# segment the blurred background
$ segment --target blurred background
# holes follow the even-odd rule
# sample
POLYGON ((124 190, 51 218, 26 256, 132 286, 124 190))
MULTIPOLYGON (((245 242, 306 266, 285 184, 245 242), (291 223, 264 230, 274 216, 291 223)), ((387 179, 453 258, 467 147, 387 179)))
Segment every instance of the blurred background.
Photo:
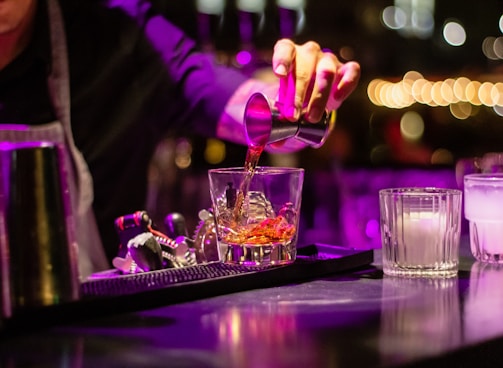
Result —
MULTIPOLYGON (((155 5, 172 21, 193 37, 204 51, 214 56, 216 61, 262 78, 272 78, 269 70, 272 47, 279 37, 290 37, 298 43, 315 39, 322 47, 332 50, 342 61, 357 60, 363 70, 359 86, 338 111, 335 131, 323 147, 288 155, 265 155, 260 164, 299 166, 306 169, 303 205, 301 241, 307 243, 318 241, 364 248, 380 246, 379 229, 378 190, 385 187, 412 185, 452 187, 462 188, 462 174, 477 169, 477 158, 491 152, 503 152, 503 0, 486 0, 478 3, 449 0, 367 0, 353 1, 331 0, 192 0, 178 1, 154 0, 155 5)), ((170 212, 180 212, 186 217, 189 231, 197 226, 199 209, 210 206, 206 173, 209 168, 243 165, 247 148, 211 139, 192 137, 168 136, 160 146, 152 163, 149 201, 146 208, 157 223, 162 224, 164 216, 170 212)))

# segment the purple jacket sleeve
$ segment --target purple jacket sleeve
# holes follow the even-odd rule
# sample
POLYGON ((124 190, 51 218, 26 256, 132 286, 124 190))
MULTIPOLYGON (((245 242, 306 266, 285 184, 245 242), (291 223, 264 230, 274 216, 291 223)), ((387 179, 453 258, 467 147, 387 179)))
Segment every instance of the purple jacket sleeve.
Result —
POLYGON ((187 107, 191 113, 189 119, 194 122, 199 133, 214 135, 216 124, 228 100, 239 85, 245 81, 246 77, 233 69, 215 64, 211 56, 197 51, 194 42, 187 37, 183 32, 167 21, 164 17, 158 15, 149 19, 145 29, 148 37, 160 54, 176 85, 181 86, 181 94, 188 103, 187 107))

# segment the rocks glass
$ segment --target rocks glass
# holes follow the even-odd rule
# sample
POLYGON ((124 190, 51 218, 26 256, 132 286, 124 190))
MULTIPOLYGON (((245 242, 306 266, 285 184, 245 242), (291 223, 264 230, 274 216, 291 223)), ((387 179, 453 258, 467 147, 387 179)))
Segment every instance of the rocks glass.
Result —
POLYGON ((242 167, 209 170, 210 191, 217 228, 217 235, 220 258, 223 262, 248 265, 269 265, 288 264, 295 261, 302 190, 304 170, 299 168, 275 167, 258 167, 252 172, 246 170, 242 167))
POLYGON ((465 217, 469 222, 470 244, 472 254, 479 262, 499 263, 503 263, 503 173, 477 173, 464 175, 464 213, 465 217))
POLYGON ((432 188, 412 188, 393 188, 380 190, 379 194, 380 206, 380 217, 383 262, 383 270, 385 274, 393 276, 408 276, 449 277, 457 274, 459 259, 459 248, 461 224, 461 207, 462 191, 454 189, 432 188))

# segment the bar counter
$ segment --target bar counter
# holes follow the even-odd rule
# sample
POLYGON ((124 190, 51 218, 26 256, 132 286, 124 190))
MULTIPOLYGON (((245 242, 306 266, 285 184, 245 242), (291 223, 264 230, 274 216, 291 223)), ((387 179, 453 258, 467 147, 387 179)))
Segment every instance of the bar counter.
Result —
POLYGON ((503 366, 503 267, 485 266, 474 261, 464 239, 460 253, 460 269, 457 277, 445 279, 420 279, 392 278, 383 275, 380 263, 381 251, 374 249, 374 263, 350 271, 290 284, 244 291, 121 314, 121 305, 116 306, 117 314, 4 335, 0 342, 0 367, 7 367, 299 367, 490 367, 503 366))

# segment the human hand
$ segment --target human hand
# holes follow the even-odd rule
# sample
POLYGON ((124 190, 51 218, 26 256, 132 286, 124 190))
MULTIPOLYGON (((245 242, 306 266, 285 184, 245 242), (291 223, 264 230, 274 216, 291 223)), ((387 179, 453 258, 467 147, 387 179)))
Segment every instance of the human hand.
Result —
POLYGON ((305 115, 306 120, 310 122, 316 122, 321 119, 325 110, 336 110, 348 96, 353 92, 357 85, 360 77, 360 65, 354 61, 343 63, 331 52, 323 51, 318 43, 312 41, 299 45, 288 39, 281 39, 275 44, 272 61, 273 71, 279 79, 278 101, 282 106, 282 115, 288 120, 295 121, 299 119, 301 115, 305 115))

